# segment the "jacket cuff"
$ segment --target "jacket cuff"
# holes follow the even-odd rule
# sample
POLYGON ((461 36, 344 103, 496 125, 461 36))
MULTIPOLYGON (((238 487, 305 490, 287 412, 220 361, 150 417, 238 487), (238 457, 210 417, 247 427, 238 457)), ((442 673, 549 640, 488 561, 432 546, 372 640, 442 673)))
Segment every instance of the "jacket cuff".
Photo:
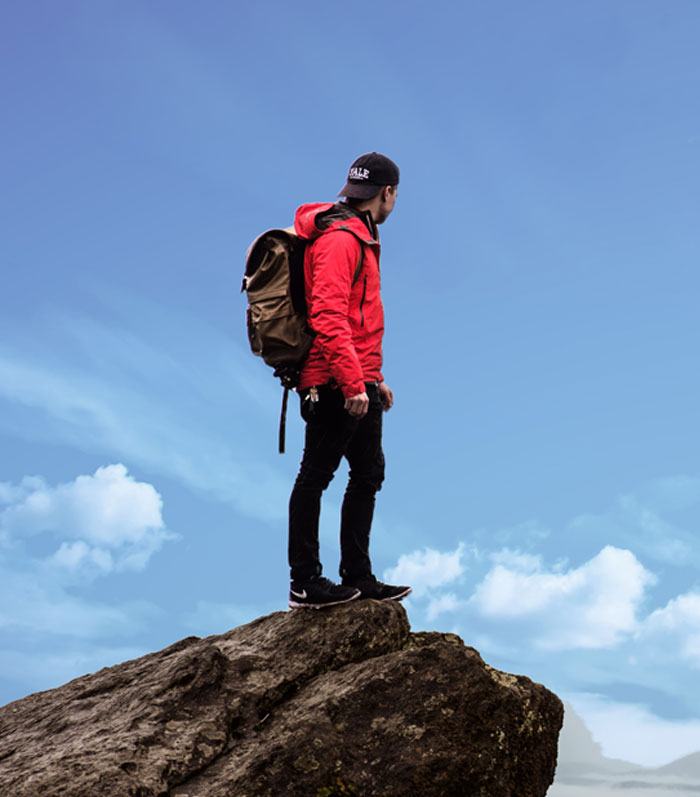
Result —
POLYGON ((367 391, 364 382, 357 382, 346 385, 341 385, 341 389, 344 397, 346 398, 350 398, 360 394, 367 391))

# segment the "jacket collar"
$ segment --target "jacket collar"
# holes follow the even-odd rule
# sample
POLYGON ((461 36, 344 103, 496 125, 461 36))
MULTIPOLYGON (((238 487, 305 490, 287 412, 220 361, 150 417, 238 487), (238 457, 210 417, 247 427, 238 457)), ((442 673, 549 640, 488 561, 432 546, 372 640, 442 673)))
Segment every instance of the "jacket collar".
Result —
POLYGON ((324 232, 334 227, 339 227, 345 224, 351 228, 360 236, 362 228, 358 229, 357 221, 359 221, 370 235, 372 243, 379 243, 378 229, 369 211, 361 211, 344 202, 338 202, 315 216, 315 226, 319 231, 324 232))

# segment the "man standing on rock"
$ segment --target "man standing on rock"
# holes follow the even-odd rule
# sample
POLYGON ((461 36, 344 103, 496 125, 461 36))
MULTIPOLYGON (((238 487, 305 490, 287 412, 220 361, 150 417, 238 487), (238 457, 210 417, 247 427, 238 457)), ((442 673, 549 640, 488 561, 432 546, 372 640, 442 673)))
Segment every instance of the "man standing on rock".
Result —
POLYGON ((346 184, 339 193, 345 202, 301 205, 295 216, 295 233, 308 241, 304 260, 305 290, 309 323, 315 333, 314 343, 301 373, 299 388, 302 416, 306 423, 305 446, 300 469, 290 498, 289 519, 290 608, 330 606, 360 598, 397 601, 410 593, 411 587, 385 585, 374 577, 368 548, 376 493, 384 482, 384 456, 382 448, 382 414, 393 406, 393 395, 381 374, 384 321, 380 290, 378 225, 384 223, 394 208, 400 171, 391 159, 375 152, 360 156, 350 167, 346 184), (319 521, 322 495, 344 456, 351 468, 342 506, 340 533, 340 585, 323 577, 319 553, 319 521))

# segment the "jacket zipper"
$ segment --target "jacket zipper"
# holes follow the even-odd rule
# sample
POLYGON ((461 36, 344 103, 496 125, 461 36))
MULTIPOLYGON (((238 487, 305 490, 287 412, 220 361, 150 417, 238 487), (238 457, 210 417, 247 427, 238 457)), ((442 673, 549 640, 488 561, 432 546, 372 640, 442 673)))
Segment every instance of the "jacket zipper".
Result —
POLYGON ((361 322, 361 327, 364 327, 364 314, 363 307, 365 299, 366 294, 367 282, 367 275, 365 275, 363 285, 363 291, 361 300, 360 304, 361 322))

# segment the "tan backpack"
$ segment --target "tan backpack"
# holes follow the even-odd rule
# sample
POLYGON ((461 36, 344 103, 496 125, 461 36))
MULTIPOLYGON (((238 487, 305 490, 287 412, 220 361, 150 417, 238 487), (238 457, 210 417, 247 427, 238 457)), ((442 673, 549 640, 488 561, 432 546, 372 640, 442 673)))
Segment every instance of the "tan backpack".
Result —
MULTIPOLYGON (((304 253, 307 241, 296 235, 294 227, 283 229, 272 229, 265 232, 253 241, 246 254, 245 271, 241 292, 246 291, 248 299, 247 320, 248 339, 253 353, 274 369, 274 375, 279 378, 284 389, 279 436, 279 452, 284 452, 287 401, 289 390, 296 388, 304 361, 312 345, 314 334, 308 325, 304 285, 304 253)), ((358 278, 364 261, 364 247, 361 245, 359 262, 353 278, 353 286, 358 278)), ((338 228, 353 234, 350 229, 338 228)))

